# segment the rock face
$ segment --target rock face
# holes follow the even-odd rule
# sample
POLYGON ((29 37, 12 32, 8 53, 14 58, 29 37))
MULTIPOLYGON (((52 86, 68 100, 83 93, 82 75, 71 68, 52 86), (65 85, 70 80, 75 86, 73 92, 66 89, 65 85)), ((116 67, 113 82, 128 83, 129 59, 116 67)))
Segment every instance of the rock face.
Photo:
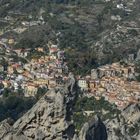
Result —
POLYGON ((75 135, 73 140, 107 140, 107 133, 105 125, 103 124, 99 117, 95 116, 92 120, 87 123, 85 123, 78 136, 75 135))
POLYGON ((73 102, 76 96, 74 91, 75 81, 74 77, 71 72, 68 82, 65 86, 60 88, 56 87, 55 89, 50 90, 33 106, 31 110, 30 110, 22 117, 18 120, 11 126, 5 121, 1 123, 0 124, 0 140, 61 140, 65 139, 66 140, 72 138, 74 134, 74 128, 73 126, 70 118, 72 109, 73 102))
POLYGON ((136 139, 134 140, 139 140, 140 136, 140 122, 139 124, 140 116, 140 105, 136 104, 134 104, 129 106, 124 110, 123 110, 120 116, 117 117, 119 118, 114 118, 113 120, 109 120, 106 124, 106 125, 108 132, 108 140, 125 140, 125 139, 129 140, 136 139))
POLYGON ((11 127, 7 121, 8 120, 4 120, 4 121, 0 123, 0 138, 4 137, 5 136, 12 130, 11 127))
POLYGON ((67 111, 67 105, 66 100, 68 92, 67 89, 56 89, 48 91, 45 96, 40 99, 36 105, 21 118, 13 125, 13 128, 10 128, 7 123, 2 123, 1 129, 5 129, 1 132, 2 134, 0 135, 0 139, 5 140, 52 140, 61 140, 63 139, 63 135, 65 138, 66 139, 67 138, 67 134, 65 132, 65 137, 64 134, 63 134, 66 129, 70 126, 70 122, 68 123, 66 119, 67 111))
POLYGON ((106 128, 102 121, 101 122, 100 118, 97 117, 97 118, 93 120, 90 122, 89 123, 89 128, 86 134, 86 140, 107 140, 107 133, 106 128))
POLYGON ((65 113, 64 98, 64 97, 60 91, 56 92, 57 91, 49 91, 46 96, 43 97, 34 107, 34 108, 30 111, 24 116, 15 123, 13 127, 14 127, 15 130, 17 130, 17 134, 21 134, 21 133, 29 139, 43 139, 45 138, 49 140, 50 139, 55 139, 55 137, 59 138, 58 137, 57 135, 61 135, 59 134, 63 132, 62 131, 66 129, 67 125, 64 117, 65 113))

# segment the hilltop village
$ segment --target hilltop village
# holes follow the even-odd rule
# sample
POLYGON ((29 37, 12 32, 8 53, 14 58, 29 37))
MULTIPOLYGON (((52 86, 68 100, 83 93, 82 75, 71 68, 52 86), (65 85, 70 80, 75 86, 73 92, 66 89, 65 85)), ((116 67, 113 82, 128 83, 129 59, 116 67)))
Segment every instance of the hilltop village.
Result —
MULTIPOLYGON (((48 54, 41 56, 38 58, 33 58, 30 60, 27 59, 28 54, 29 56, 30 49, 11 49, 2 39, 0 42, 1 55, 1 59, 4 63, 0 65, 0 70, 1 74, 0 79, 0 94, 2 98, 5 89, 22 94, 26 97, 34 97, 37 93, 40 87, 45 93, 49 89, 56 87, 61 87, 65 84, 68 79, 69 71, 65 58, 65 54, 64 50, 60 50, 58 46, 53 44, 54 43, 49 42, 47 46, 49 50, 48 54), (11 54, 19 57, 26 60, 25 64, 20 61, 15 62, 14 59, 9 57, 11 54), (2 72, 6 73, 6 77, 2 72)), ((140 91, 140 83, 136 81, 135 76, 136 73, 134 64, 123 65, 119 63, 108 64, 108 65, 101 66, 96 69, 91 70, 91 74, 84 77, 79 76, 75 76, 79 87, 84 94, 84 96, 90 97, 94 96, 97 100, 103 97, 111 103, 116 105, 120 110, 132 103, 138 103, 140 98, 139 89, 140 91)), ((40 47, 35 50, 42 53, 45 52, 44 47, 40 47)), ((14 43, 13 39, 8 40, 8 44, 14 43)))
MULTIPOLYGON (((1 80, 0 82, 1 86, 0 90, 1 96, 3 91, 6 87, 14 92, 18 92, 20 88, 23 93, 25 97, 34 96, 35 96, 37 92, 39 87, 47 90, 48 89, 54 88, 54 87, 63 85, 67 79, 68 69, 66 61, 65 63, 64 51, 59 49, 57 45, 54 45, 50 43, 48 43, 49 53, 48 55, 42 56, 39 58, 33 58, 29 61, 26 57, 31 49, 20 49, 12 50, 5 45, 1 43, 1 50, 5 50, 6 48, 6 56, 11 55, 11 52, 21 58, 25 59, 28 62, 24 64, 21 62, 16 62, 12 59, 8 57, 2 57, 0 58, 4 60, 7 59, 8 63, 6 64, 0 65, 0 73, 5 72, 6 76, 1 75, 1 80)), ((36 51, 40 52, 44 52, 44 48, 37 48, 36 51)))
POLYGON ((140 99, 140 95, 139 93, 140 87, 140 83, 135 80, 135 66, 132 64, 126 66, 122 65, 119 63, 114 63, 110 65, 106 65, 99 67, 96 69, 91 70, 91 75, 89 76, 82 77, 78 77, 78 84, 81 89, 81 90, 85 91, 85 96, 91 97, 92 96, 96 97, 97 101, 98 100, 102 97, 103 97, 108 101, 113 104, 117 105, 119 109, 123 109, 124 108, 130 104, 134 103, 138 103, 140 99))

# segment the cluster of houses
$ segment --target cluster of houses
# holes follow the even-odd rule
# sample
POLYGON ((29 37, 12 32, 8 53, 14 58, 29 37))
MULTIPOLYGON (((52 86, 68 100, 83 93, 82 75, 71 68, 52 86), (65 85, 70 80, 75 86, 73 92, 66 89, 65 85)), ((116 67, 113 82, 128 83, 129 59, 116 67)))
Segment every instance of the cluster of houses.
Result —
POLYGON ((124 108, 131 103, 138 103, 140 99, 140 83, 134 80, 133 81, 135 74, 135 69, 134 65, 130 65, 126 66, 120 65, 120 63, 113 63, 112 65, 108 65, 102 66, 96 69, 91 70, 91 75, 81 78, 77 77, 78 81, 78 84, 81 89, 85 91, 85 95, 89 97, 93 96, 97 98, 95 99, 101 99, 99 98, 103 97, 107 100, 113 104, 115 104, 119 107, 118 108, 122 109, 124 108))
MULTIPOLYGON (((19 92, 20 89, 26 98, 27 97, 36 95, 39 87, 44 87, 42 88, 50 89, 56 87, 62 87, 68 79, 68 67, 65 58, 64 51, 59 49, 58 46, 53 44, 50 41, 48 44, 49 52, 47 54, 43 47, 39 47, 35 49, 38 52, 44 54, 38 58, 33 58, 25 64, 21 62, 14 62, 13 58, 7 57, 8 64, 0 64, 0 94, 1 96, 6 87, 14 92, 19 92), (6 76, 1 73, 6 71, 6 76)), ((103 97, 110 102, 117 105, 120 108, 125 108, 128 104, 133 103, 138 103, 140 99, 140 83, 135 80, 135 66, 131 64, 127 65, 123 65, 119 63, 112 63, 114 64, 101 66, 96 69, 91 70, 91 74, 84 77, 77 76, 78 85, 85 94, 85 95, 89 97, 93 96, 99 99, 103 97)), ((16 49, 12 50, 5 44, 14 44, 14 39, 4 40, 1 39, 0 44, 0 55, 2 56, 6 49, 6 55, 16 54, 19 57, 26 58, 30 53, 31 49, 16 49)), ((4 57, 0 57, 0 61, 3 61, 4 57)))
MULTIPOLYGON (((49 52, 47 54, 43 48, 36 48, 36 51, 40 52, 44 52, 44 55, 39 58, 32 58, 30 62, 29 60, 28 63, 24 64, 20 62, 14 62, 12 58, 8 60, 8 64, 6 70, 4 70, 3 66, 4 65, 0 66, 0 71, 2 72, 6 72, 6 77, 1 76, 0 83, 4 86, 0 86, 2 87, 1 90, 0 88, 1 94, 5 87, 6 88, 13 89, 14 92, 16 92, 20 89, 22 89, 24 94, 24 96, 28 97, 29 96, 33 96, 37 94, 38 88, 43 86, 44 87, 48 89, 53 88, 57 86, 63 86, 66 81, 67 81, 68 77, 67 78, 68 73, 68 69, 67 64, 65 61, 64 51, 60 50, 57 45, 53 45, 53 44, 49 42, 48 44, 49 52)), ((16 56, 22 57, 26 59, 26 56, 28 56, 30 50, 28 49, 17 49, 15 50, 11 50, 13 51, 18 55, 16 56)))

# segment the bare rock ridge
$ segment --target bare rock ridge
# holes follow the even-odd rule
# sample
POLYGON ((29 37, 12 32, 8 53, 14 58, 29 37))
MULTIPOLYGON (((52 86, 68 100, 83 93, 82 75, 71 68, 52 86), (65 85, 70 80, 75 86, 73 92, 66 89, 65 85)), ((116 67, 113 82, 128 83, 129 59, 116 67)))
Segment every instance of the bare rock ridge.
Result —
POLYGON ((111 120, 110 120, 106 123, 106 127, 108 131, 107 130, 108 136, 108 140, 119 140, 119 139, 123 140, 127 139, 128 140, 134 140, 132 139, 139 140, 140 138, 140 122, 139 124, 140 116, 140 105, 138 104, 132 104, 122 111, 121 116, 118 117, 120 118, 115 118, 111 120), (134 135, 132 132, 136 131, 134 135))
POLYGON ((9 126, 8 120, 4 120, 4 121, 0 123, 0 140, 3 136, 4 137, 12 130, 10 124, 9 126))

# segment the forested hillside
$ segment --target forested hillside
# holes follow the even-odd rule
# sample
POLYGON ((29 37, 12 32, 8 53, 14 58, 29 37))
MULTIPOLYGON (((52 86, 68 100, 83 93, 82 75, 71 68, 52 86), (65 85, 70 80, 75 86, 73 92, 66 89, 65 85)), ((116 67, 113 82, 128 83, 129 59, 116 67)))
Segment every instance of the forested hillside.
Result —
POLYGON ((18 35, 17 40, 17 44, 14 46, 18 48, 20 47, 33 48, 41 46, 46 47, 49 40, 59 44, 60 48, 64 48, 66 52, 67 57, 70 69, 76 73, 80 74, 84 73, 88 73, 89 69, 108 63, 119 61, 132 54, 136 55, 136 53, 140 46, 139 45, 140 19, 139 21, 140 16, 139 12, 140 4, 138 0, 134 1, 115 1, 93 0, 38 0, 32 0, 28 1, 22 0, 0 0, 0 17, 4 18, 8 16, 14 18, 14 23, 11 25, 4 24, 5 29, 9 28, 10 30, 18 26, 20 27, 22 21, 36 21, 40 20, 44 23, 29 27, 26 31, 18 35))

